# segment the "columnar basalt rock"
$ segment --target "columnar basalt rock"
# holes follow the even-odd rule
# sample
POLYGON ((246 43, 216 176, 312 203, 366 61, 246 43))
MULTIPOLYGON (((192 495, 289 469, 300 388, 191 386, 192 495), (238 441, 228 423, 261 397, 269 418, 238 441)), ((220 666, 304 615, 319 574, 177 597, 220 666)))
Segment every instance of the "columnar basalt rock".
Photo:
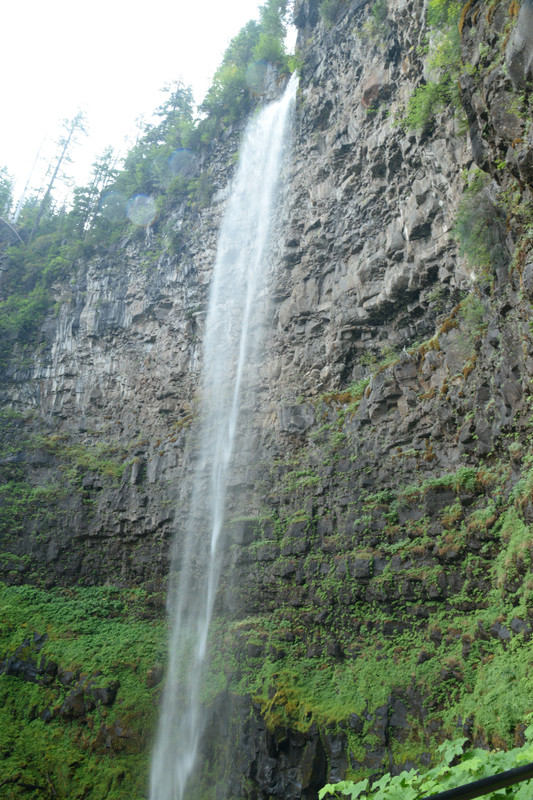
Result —
MULTIPOLYGON (((441 134, 419 145, 416 136, 392 125, 418 77, 417 64, 404 65, 400 58, 422 38, 422 7, 390 4, 390 30, 384 43, 363 33, 368 10, 362 3, 352 3, 330 29, 321 20, 316 3, 306 3, 295 10, 304 59, 289 192, 286 198, 287 219, 276 255, 280 266, 273 278, 274 303, 271 344, 261 371, 267 386, 265 405, 279 406, 275 428, 257 419, 258 435, 276 438, 279 431, 306 428, 313 418, 300 408, 286 414, 297 396, 333 389, 360 375, 360 357, 384 347, 401 347, 433 331, 436 305, 426 298, 438 279, 448 287, 446 303, 453 302, 455 289, 465 285, 465 275, 447 236, 459 192, 459 167, 467 163, 468 147, 456 133, 454 120, 444 119, 441 134)), ((70 554, 77 567, 67 572, 91 580, 91 555, 76 556, 76 541, 109 541, 110 571, 115 577, 119 558, 121 579, 148 580, 150 571, 141 564, 153 560, 155 550, 164 556, 171 533, 174 497, 170 486, 182 486, 186 497, 184 442, 194 412, 206 296, 216 245, 216 235, 231 170, 228 165, 240 139, 237 129, 206 157, 215 190, 213 205, 197 211, 181 206, 144 235, 120 243, 104 255, 76 265, 77 277, 69 287, 57 286, 58 313, 43 329, 46 345, 33 368, 12 366, 6 400, 44 420, 43 432, 62 432, 88 447, 105 439, 127 449, 128 466, 123 472, 121 489, 95 483, 89 472, 81 485, 96 514, 77 513, 74 541, 65 529, 51 549, 70 554), (178 252, 168 245, 169 231, 180 232, 178 252), (139 548, 140 538, 152 540, 139 548)))

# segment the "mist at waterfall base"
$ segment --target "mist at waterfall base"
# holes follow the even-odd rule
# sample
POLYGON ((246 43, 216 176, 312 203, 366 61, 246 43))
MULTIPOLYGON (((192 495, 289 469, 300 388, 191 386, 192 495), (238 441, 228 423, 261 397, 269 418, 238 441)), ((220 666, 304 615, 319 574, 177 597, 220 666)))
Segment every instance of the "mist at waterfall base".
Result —
POLYGON ((293 75, 282 98, 264 109, 251 121, 245 133, 238 167, 219 234, 217 255, 212 278, 204 344, 204 362, 201 386, 201 405, 194 444, 195 470, 188 522, 184 533, 175 535, 167 607, 170 626, 167 672, 150 778, 150 800, 181 800, 197 765, 206 723, 201 701, 202 678, 208 666, 208 636, 223 559, 224 543, 223 527, 226 496, 233 454, 244 449, 238 424, 242 391, 247 382, 247 371, 256 361, 260 345, 258 334, 264 327, 268 299, 265 294, 269 260, 271 225, 279 193, 279 181, 288 138, 290 113, 296 93, 297 79, 293 75))

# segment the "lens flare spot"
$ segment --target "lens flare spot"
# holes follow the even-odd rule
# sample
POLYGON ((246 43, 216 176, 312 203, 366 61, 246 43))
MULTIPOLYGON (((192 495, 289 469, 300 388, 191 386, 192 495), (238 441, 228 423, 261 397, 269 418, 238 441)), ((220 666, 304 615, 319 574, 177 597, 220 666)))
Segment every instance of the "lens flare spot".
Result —
POLYGON ((179 175, 187 176, 194 161, 194 155, 189 149, 179 149, 173 153, 168 159, 168 164, 169 170, 173 177, 177 177, 179 175))
POLYGON ((127 202, 124 196, 118 192, 109 192, 101 198, 99 205, 99 209, 102 215, 108 220, 113 223, 119 222, 125 219, 126 217, 127 202))
POLYGON ((268 68, 268 64, 264 61, 253 61, 247 68, 245 76, 246 83, 251 90, 257 93, 263 92, 265 88, 267 74, 268 68))
POLYGON ((138 226, 146 227, 152 224, 156 216, 156 204, 152 197, 142 194, 137 194, 127 203, 127 216, 132 223, 138 226))

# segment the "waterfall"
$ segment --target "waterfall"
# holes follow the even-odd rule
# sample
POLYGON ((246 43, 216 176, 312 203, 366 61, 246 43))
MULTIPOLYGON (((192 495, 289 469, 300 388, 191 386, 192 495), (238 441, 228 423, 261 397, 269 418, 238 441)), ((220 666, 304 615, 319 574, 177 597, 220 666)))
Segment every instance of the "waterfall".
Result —
POLYGON ((222 562, 224 513, 228 478, 237 437, 237 425, 247 364, 259 343, 256 336, 265 305, 264 292, 268 261, 269 239, 283 157, 288 134, 288 122, 298 80, 293 76, 282 98, 264 109, 249 124, 243 141, 239 163, 220 231, 206 323, 200 410, 195 442, 195 467, 189 518, 184 535, 176 538, 173 550, 167 607, 170 625, 167 673, 151 770, 150 800, 181 800, 196 764, 205 726, 200 695, 203 675, 207 665, 208 635, 222 562))

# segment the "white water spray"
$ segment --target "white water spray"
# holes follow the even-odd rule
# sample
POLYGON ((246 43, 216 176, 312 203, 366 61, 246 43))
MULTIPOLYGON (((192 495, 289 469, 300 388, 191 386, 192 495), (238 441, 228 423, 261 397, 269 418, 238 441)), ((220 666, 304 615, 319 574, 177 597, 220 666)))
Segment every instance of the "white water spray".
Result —
POLYGON ((259 346, 254 331, 261 327, 259 317, 265 310, 259 307, 267 270, 269 239, 288 127, 289 113, 296 93, 297 79, 293 76, 282 98, 266 108, 252 121, 245 135, 239 165, 220 232, 217 256, 213 274, 205 334, 201 408, 198 426, 197 457, 189 519, 184 538, 176 541, 172 557, 171 578, 167 607, 171 626, 167 675, 151 772, 150 800, 181 800, 196 763, 205 725, 200 698, 203 671, 206 665, 208 635, 222 559, 222 534, 227 483, 235 443, 244 374, 252 349, 259 346))

